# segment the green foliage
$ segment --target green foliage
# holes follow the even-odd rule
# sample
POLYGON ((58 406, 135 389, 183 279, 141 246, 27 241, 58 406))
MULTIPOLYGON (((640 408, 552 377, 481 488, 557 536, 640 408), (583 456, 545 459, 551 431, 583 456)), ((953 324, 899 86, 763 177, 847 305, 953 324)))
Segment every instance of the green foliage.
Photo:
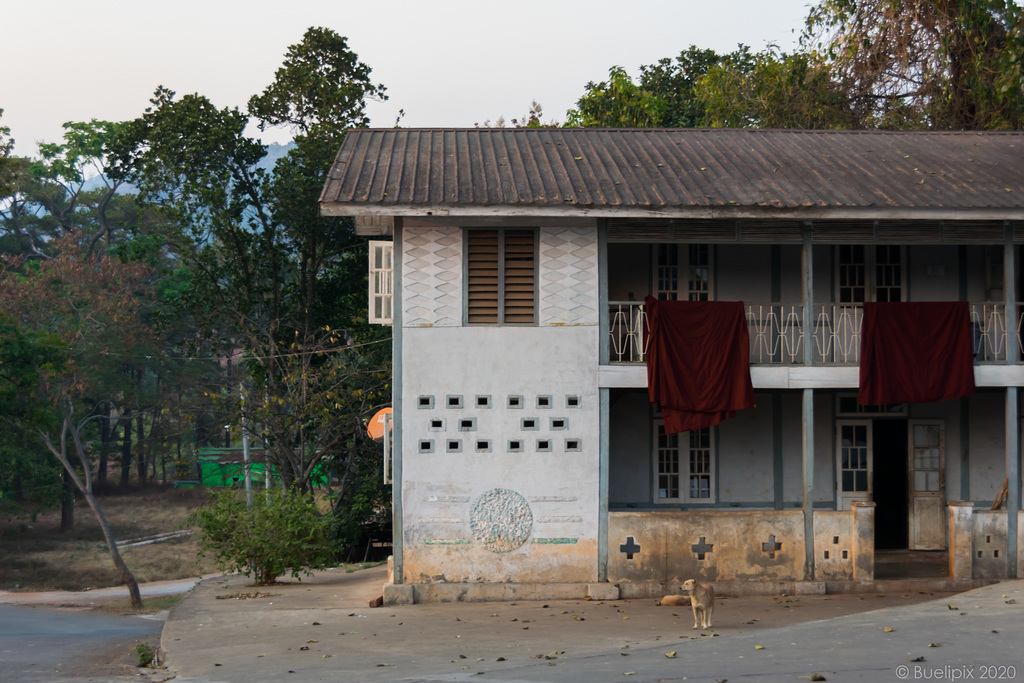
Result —
POLYGON ((711 67, 695 86, 694 93, 704 106, 707 124, 716 127, 806 128, 857 128, 857 119, 847 106, 847 99, 832 80, 828 71, 804 53, 786 54, 772 47, 754 55, 742 63, 726 61, 711 67))
POLYGON ((144 642, 140 642, 135 645, 135 650, 138 660, 138 667, 148 667, 153 663, 156 657, 156 649, 144 642))
MULTIPOLYGON (((346 39, 327 29, 309 29, 299 44, 291 46, 271 85, 249 101, 249 115, 234 109, 219 109, 199 94, 176 98, 174 93, 160 87, 142 117, 125 125, 117 141, 115 172, 140 188, 140 199, 156 205, 178 226, 167 238, 176 244, 180 262, 174 286, 161 288, 161 295, 176 304, 179 316, 194 328, 194 350, 241 360, 242 377, 227 378, 223 388, 208 391, 212 402, 264 446, 287 485, 307 492, 313 471, 325 460, 343 472, 341 490, 350 483, 345 460, 359 456, 357 432, 370 408, 381 403, 378 375, 388 367, 387 344, 358 345, 386 338, 365 325, 365 239, 355 236, 351 219, 320 217, 317 199, 346 128, 366 124, 365 99, 384 97, 384 88, 369 81, 370 70, 348 49, 346 39), (286 126, 296 133, 295 147, 268 171, 260 167, 267 148, 244 134, 251 117, 262 127, 286 126), (351 308, 345 304, 358 293, 362 298, 351 308), (243 404, 239 397, 241 382, 248 397, 243 404), (362 254, 357 270, 349 266, 362 254)), ((146 253, 146 244, 133 244, 130 253, 146 253)))
POLYGON ((754 58, 746 46, 740 45, 734 52, 721 55, 712 50, 692 46, 673 58, 664 58, 652 65, 641 66, 639 81, 635 83, 621 66, 611 67, 608 81, 598 83, 590 82, 586 87, 587 92, 578 100, 576 108, 568 112, 568 126, 605 127, 694 127, 708 125, 704 102, 699 95, 698 88, 703 77, 713 68, 726 68, 739 74, 747 74, 752 67, 754 58))
POLYGON ((1010 0, 823 0, 809 12, 802 43, 812 56, 825 64, 848 98, 863 125, 873 127, 925 127, 941 129, 1020 129, 1024 120, 1024 81, 1021 74, 1024 55, 1024 10, 1010 0))
POLYGON ((621 67, 611 68, 608 81, 588 84, 567 126, 635 127, 714 126, 718 127, 930 129, 1022 129, 1024 117, 1024 9, 1010 0, 823 0, 809 12, 800 50, 786 54, 773 45, 755 54, 743 46, 726 56, 692 46, 681 54, 640 68, 640 79, 635 83, 621 67))
MULTIPOLYGON (((14 141, 10 136, 10 128, 6 126, 0 125, 0 200, 5 199, 14 183, 11 174, 11 168, 12 164, 11 153, 13 149, 14 141)), ((4 109, 0 108, 0 118, 2 118, 4 109)))
POLYGON ((57 503, 61 494, 60 465, 52 459, 38 456, 43 447, 38 438, 38 430, 52 429, 58 419, 52 405, 42 397, 42 390, 47 378, 60 369, 63 344, 59 338, 46 333, 26 331, 9 315, 0 314, 0 515, 31 515, 57 503))
POLYGON ((577 102, 577 108, 567 112, 566 126, 575 127, 655 127, 660 125, 667 104, 659 94, 645 90, 638 86, 621 66, 613 66, 609 71, 609 80, 597 83, 591 82, 587 84, 587 91, 577 102))
POLYGON ((201 553, 213 552, 219 568, 254 577, 256 585, 267 585, 286 572, 297 578, 314 570, 333 566, 337 556, 337 544, 331 539, 331 517, 322 516, 308 496, 294 494, 289 495, 277 490, 254 495, 251 507, 246 505, 244 494, 238 491, 221 491, 210 503, 198 509, 190 516, 188 523, 200 527, 201 553))

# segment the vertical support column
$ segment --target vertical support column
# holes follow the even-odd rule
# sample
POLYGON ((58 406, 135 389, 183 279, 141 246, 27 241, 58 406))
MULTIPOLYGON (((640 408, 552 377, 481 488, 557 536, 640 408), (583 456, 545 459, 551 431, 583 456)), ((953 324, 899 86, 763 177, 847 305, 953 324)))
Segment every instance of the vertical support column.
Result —
MULTIPOLYGON (((1018 511, 1020 507, 1020 495, 1019 392, 1016 386, 1007 387, 1005 424, 1006 434, 1006 475, 1008 484, 1006 504, 1007 508, 1007 548, 1008 576, 1015 579, 1018 575, 1018 511)), ((1020 355, 1016 334, 1018 317, 1017 310, 1017 282, 1015 256, 1016 252, 1013 240, 1013 226, 1008 220, 1004 225, 1004 282, 1007 364, 1011 365, 1020 364, 1020 355)))
POLYGON ((598 572, 597 581, 606 583, 608 572, 608 512, 609 434, 610 396, 608 388, 603 387, 599 389, 600 401, 600 445, 599 484, 598 534, 597 544, 598 558, 598 572))
MULTIPOLYGON (((597 548, 597 581, 607 582, 608 558, 608 490, 610 419, 610 396, 608 388, 599 387, 599 474, 597 548)), ((606 219, 597 219, 598 258, 599 322, 599 364, 607 364, 610 359, 609 342, 610 328, 608 294, 608 235, 606 219)))
POLYGON ((876 503, 871 501, 853 501, 851 505, 854 521, 853 527, 854 581, 874 581, 875 552, 874 547, 875 530, 875 511, 876 503))
POLYGON ((969 501, 949 501, 947 505, 948 511, 949 557, 949 578, 955 580, 968 580, 972 579, 973 527, 973 504, 969 501))
MULTIPOLYGON (((813 509, 814 459, 814 389, 807 388, 803 390, 802 423, 803 505, 805 549, 805 580, 811 581, 815 580, 815 564, 813 509)), ((802 225, 802 245, 801 260, 802 282, 804 365, 809 368, 813 363, 813 260, 811 226, 809 222, 802 225)))
POLYGON ((1018 578, 1018 511, 1020 507, 1020 473, 1019 469, 1020 457, 1019 428, 1019 389, 1013 386, 1006 389, 1006 463, 1007 489, 1006 507, 1007 511, 1007 577, 1018 578))
POLYGON ((392 560, 389 569, 389 578, 394 585, 403 584, 404 528, 402 496, 403 488, 403 409, 402 341, 403 309, 402 268, 404 259, 402 244, 404 233, 401 217, 396 217, 394 221, 393 272, 393 294, 392 311, 393 315, 392 366, 393 415, 392 450, 393 543, 392 560))
POLYGON ((808 581, 815 580, 813 508, 814 454, 814 412, 813 408, 814 390, 806 387, 803 391, 802 430, 803 497, 803 509, 805 548, 805 572, 804 579, 808 581))

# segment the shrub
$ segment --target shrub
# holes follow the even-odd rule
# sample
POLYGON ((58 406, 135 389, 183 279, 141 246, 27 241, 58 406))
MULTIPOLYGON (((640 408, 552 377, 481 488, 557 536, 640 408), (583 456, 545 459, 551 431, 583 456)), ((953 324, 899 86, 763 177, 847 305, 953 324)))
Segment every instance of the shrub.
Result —
POLYGON ((153 663, 156 657, 156 652, 154 648, 145 642, 140 642, 136 644, 135 650, 138 658, 138 667, 148 667, 153 663))
POLYGON ((188 521, 200 528, 201 556, 212 550, 220 569, 255 577, 255 585, 268 585, 289 570, 294 578, 299 578, 300 573, 310 574, 311 570, 334 566, 337 552, 337 545, 331 538, 329 517, 321 515, 310 498, 296 493, 287 495, 280 491, 254 493, 252 506, 247 506, 243 492, 229 490, 218 493, 210 503, 194 511, 188 521))

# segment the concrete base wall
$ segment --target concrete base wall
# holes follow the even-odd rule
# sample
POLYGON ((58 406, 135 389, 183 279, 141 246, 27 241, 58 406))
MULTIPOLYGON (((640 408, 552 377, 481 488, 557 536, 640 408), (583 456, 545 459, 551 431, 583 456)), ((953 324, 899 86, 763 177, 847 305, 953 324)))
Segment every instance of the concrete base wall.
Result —
MULTIPOLYGON (((950 542, 949 553, 950 577, 959 580, 973 579, 978 580, 1016 578, 1010 575, 1008 557, 1008 510, 975 509, 969 501, 951 501, 948 505, 949 535, 950 542)), ((1017 511, 1018 521, 1018 547, 1017 570, 1019 576, 1021 565, 1021 543, 1024 533, 1020 525, 1024 518, 1024 511, 1017 511)))
MULTIPOLYGON (((652 582, 662 584, 680 583, 690 577, 706 581, 804 581, 804 559, 803 517, 801 511, 696 511, 692 511, 614 512, 609 514, 609 539, 608 578, 610 582, 652 582)), ((829 520, 823 519, 822 528, 834 529, 829 520)))

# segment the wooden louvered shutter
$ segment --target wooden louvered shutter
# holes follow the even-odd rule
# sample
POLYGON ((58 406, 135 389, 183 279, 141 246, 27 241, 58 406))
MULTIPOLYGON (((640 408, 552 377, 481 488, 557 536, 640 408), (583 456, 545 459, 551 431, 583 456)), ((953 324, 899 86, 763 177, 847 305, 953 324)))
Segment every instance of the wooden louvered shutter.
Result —
POLYGON ((504 311, 503 322, 507 324, 521 323, 534 323, 535 293, 535 238, 533 230, 508 230, 504 232, 503 277, 504 311))
POLYGON ((499 232, 495 230, 480 231, 474 230, 467 233, 467 323, 498 323, 499 267, 499 232))
POLYGON ((535 322, 536 276, 536 232, 528 229, 496 230, 471 230, 467 232, 466 244, 467 282, 467 324, 531 324, 535 322))

